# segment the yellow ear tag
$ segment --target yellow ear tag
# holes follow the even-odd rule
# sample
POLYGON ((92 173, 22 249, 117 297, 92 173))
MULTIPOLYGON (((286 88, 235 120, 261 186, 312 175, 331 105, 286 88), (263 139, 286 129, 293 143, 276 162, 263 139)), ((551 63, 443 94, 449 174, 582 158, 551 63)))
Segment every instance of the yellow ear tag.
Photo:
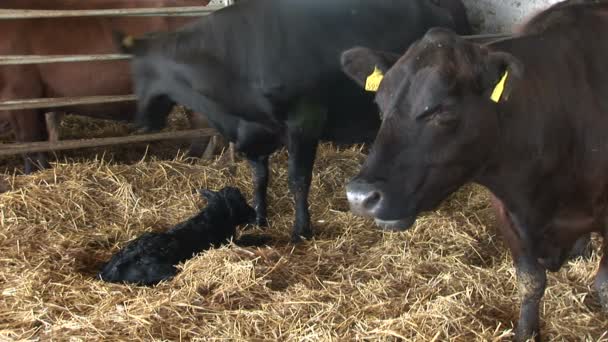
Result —
POLYGON ((377 91, 384 76, 382 72, 375 65, 373 73, 368 76, 366 80, 365 90, 372 92, 376 92, 377 91))
POLYGON ((129 48, 133 46, 134 42, 134 37, 132 36, 125 36, 123 39, 122 43, 124 47, 129 48))
POLYGON ((501 79, 496 86, 493 91, 491 96, 491 100, 496 103, 498 103, 504 91, 505 84, 508 76, 508 71, 505 71, 505 72, 501 79))

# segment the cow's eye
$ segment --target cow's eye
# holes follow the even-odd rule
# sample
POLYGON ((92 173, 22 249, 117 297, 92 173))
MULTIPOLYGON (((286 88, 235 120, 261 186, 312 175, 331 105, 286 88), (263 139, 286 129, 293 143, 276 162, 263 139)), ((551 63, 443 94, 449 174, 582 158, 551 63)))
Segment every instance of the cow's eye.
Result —
POLYGON ((436 114, 441 112, 443 110, 443 106, 440 104, 438 105, 425 107, 422 113, 417 116, 416 119, 421 120, 429 119, 436 114))
POLYGON ((437 124, 441 126, 446 126, 451 127, 456 125, 459 121, 459 116, 455 113, 452 111, 443 111, 433 116, 433 121, 437 124))
POLYGON ((444 126, 453 126, 459 121, 459 117, 451 109, 450 105, 441 104, 431 107, 427 107, 417 118, 417 120, 423 120, 433 125, 444 126))

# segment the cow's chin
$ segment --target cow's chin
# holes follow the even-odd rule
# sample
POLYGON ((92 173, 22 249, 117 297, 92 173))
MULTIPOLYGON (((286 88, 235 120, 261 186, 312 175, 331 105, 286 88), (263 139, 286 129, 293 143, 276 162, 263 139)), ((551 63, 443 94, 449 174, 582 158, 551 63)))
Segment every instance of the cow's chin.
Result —
POLYGON ((376 218, 375 221, 376 225, 383 230, 386 231, 398 232, 407 230, 413 226, 416 220, 415 216, 411 217, 397 220, 383 220, 376 218))

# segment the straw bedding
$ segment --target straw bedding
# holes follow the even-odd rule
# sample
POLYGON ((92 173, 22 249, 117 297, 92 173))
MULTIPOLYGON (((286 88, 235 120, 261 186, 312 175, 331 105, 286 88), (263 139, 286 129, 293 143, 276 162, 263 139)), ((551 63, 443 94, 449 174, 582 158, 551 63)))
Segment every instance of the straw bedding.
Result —
MULTIPOLYGON (((146 231, 163 230, 194 214, 204 203, 191 191, 202 187, 217 189, 229 184, 239 186, 251 201, 252 184, 247 162, 237 162, 234 175, 220 161, 192 164, 179 159, 163 160, 150 157, 132 165, 109 163, 99 158, 86 161, 54 163, 54 168, 31 176, 3 175, 7 192, 0 195, 0 340, 224 340, 335 341, 339 340, 394 341, 497 341, 511 339, 519 302, 511 259, 495 229, 495 223, 485 190, 471 184, 452 196, 438 211, 422 216, 411 230, 403 233, 384 233, 375 229, 372 221, 350 215, 344 192, 344 180, 354 175, 364 157, 359 148, 342 149, 323 144, 318 154, 310 200, 316 238, 296 247, 288 242, 293 214, 291 198, 286 191, 286 152, 274 156, 271 176, 269 229, 245 227, 241 235, 270 235, 268 246, 245 247, 234 244, 204 253, 186 262, 176 278, 151 288, 102 283, 92 278, 102 263, 127 242, 146 231)), ((543 306, 543 331, 548 340, 587 341, 608 341, 608 317, 601 313, 591 285, 599 260, 596 254, 590 261, 571 261, 558 273, 550 274, 543 306)))

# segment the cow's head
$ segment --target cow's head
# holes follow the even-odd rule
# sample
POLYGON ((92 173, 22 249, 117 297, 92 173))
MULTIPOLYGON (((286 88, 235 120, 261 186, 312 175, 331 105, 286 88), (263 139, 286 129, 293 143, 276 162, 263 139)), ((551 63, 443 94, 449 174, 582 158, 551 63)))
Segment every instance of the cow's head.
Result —
POLYGON ((347 186, 347 195, 352 211, 356 214, 374 217, 379 225, 389 230, 405 230, 411 226, 420 212, 434 209, 445 198, 481 171, 495 148, 499 131, 498 104, 493 100, 506 101, 523 72, 523 65, 512 55, 502 52, 495 52, 486 47, 468 42, 447 29, 431 29, 401 57, 357 47, 343 53, 342 62, 345 73, 364 87, 368 77, 375 69, 385 74, 376 93, 376 101, 385 117, 371 152, 358 175, 347 186))

